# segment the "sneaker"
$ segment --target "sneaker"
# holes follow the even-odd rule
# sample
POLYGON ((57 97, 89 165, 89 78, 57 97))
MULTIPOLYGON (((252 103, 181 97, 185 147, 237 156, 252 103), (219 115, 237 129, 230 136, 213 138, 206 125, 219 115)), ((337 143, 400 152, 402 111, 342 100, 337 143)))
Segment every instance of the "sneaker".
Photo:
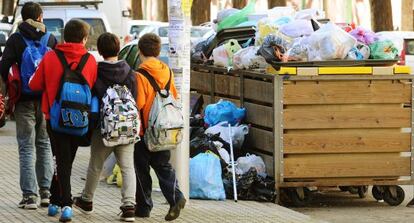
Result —
POLYGON ((142 218, 149 218, 150 216, 150 212, 146 212, 140 211, 137 209, 135 209, 135 217, 142 218))
POLYGON ((71 222, 73 214, 72 209, 71 207, 67 206, 66 206, 62 208, 62 212, 60 218, 59 217, 59 222, 71 222))
POLYGON ((22 201, 18 204, 19 209, 20 208, 33 210, 37 209, 38 205, 37 207, 37 197, 35 196, 30 196, 26 197, 23 197, 22 201))
POLYGON ((170 208, 166 216, 165 215, 165 220, 168 221, 172 221, 178 218, 182 209, 184 209, 186 203, 186 199, 185 198, 181 198, 177 203, 177 204, 171 207, 170 208))
POLYGON ((92 213, 93 211, 93 204, 94 203, 83 200, 81 197, 74 197, 73 200, 75 208, 79 209, 82 213, 87 214, 87 215, 92 213))
POLYGON ((135 206, 124 206, 120 207, 122 213, 121 218, 120 216, 121 221, 128 222, 134 222, 135 220, 135 206))
POLYGON ((407 207, 409 207, 414 208, 414 197, 407 205, 407 207))
POLYGON ((51 204, 48 206, 48 216, 54 217, 55 216, 59 213, 59 207, 57 205, 51 204))
POLYGON ((40 202, 40 206, 43 207, 47 207, 49 206, 50 198, 49 200, 50 196, 50 192, 47 190, 42 190, 39 192, 41 201, 40 202))

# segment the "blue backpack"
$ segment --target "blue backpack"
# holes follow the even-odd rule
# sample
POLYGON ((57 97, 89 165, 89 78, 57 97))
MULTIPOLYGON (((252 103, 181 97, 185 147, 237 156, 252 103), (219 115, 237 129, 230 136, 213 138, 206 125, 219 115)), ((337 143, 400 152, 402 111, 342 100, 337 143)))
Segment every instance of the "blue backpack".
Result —
POLYGON ((90 88, 86 80, 82 74, 82 71, 90 56, 89 52, 83 55, 76 69, 72 70, 70 65, 67 62, 63 53, 58 50, 54 50, 62 65, 64 70, 58 92, 54 102, 50 110, 50 123, 53 131, 75 136, 83 136, 88 132, 89 120, 89 116, 91 108, 92 96, 90 88))
POLYGON ((19 33, 26 45, 26 47, 22 55, 20 71, 22 86, 22 93, 32 95, 40 95, 40 92, 33 92, 29 87, 29 83, 30 79, 33 75, 43 57, 47 52, 51 50, 48 46, 48 42, 51 34, 48 32, 39 40, 41 41, 36 40, 32 40, 25 37, 19 33))

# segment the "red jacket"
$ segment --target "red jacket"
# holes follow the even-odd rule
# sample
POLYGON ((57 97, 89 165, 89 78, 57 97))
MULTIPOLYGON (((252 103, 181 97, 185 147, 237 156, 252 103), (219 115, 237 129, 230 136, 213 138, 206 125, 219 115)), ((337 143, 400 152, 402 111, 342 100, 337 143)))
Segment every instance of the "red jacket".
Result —
MULTIPOLYGON (((46 54, 37 69, 29 83, 29 87, 34 91, 43 91, 42 100, 42 111, 45 115, 47 120, 50 120, 49 114, 50 108, 54 101, 60 86, 61 79, 63 74, 63 67, 54 51, 51 51, 46 54)), ((81 44, 73 43, 65 43, 56 45, 56 49, 64 52, 68 64, 72 63, 72 69, 76 68, 81 58, 87 51, 85 47, 81 44)), ((97 64, 95 58, 91 55, 82 71, 82 73, 91 88, 92 89, 97 77, 97 64)))

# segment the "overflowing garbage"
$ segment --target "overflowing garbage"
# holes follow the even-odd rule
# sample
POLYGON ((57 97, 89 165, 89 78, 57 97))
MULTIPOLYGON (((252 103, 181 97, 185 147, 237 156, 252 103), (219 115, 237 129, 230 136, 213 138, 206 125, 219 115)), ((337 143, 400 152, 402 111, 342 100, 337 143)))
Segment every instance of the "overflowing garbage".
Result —
POLYGON ((276 7, 265 12, 254 12, 255 1, 251 1, 246 7, 240 10, 236 9, 226 9, 219 13, 216 22, 216 27, 217 34, 202 42, 192 50, 192 63, 207 63, 230 69, 264 69, 269 64, 278 63, 322 61, 337 60, 395 60, 399 54, 398 50, 392 41, 380 38, 377 34, 365 28, 352 25, 344 27, 330 22, 323 24, 319 21, 325 14, 315 9, 309 9, 297 11, 290 7, 276 7), (242 38, 239 34, 234 35, 234 39, 223 39, 219 37, 227 32, 236 30, 241 27, 251 27, 256 32, 252 38, 242 38), (206 54, 206 48, 214 48, 212 55, 206 54))
POLYGON ((219 200, 230 199, 250 200, 270 202, 274 202, 276 197, 275 186, 275 182, 272 178, 268 176, 264 160, 259 156, 247 151, 245 143, 245 138, 249 133, 249 125, 243 124, 243 120, 246 116, 246 109, 237 107, 234 103, 226 100, 221 100, 214 104, 207 105, 204 110, 201 110, 198 102, 202 100, 202 96, 198 100, 194 100, 190 125, 190 198, 199 199, 219 200))

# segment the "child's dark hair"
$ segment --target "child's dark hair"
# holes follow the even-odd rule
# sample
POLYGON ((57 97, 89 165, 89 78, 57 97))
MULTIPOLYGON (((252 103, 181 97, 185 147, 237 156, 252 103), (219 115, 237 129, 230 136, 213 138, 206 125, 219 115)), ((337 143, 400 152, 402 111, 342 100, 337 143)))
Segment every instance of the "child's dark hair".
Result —
POLYGON ((23 21, 26 21, 27 19, 31 19, 35 21, 37 21, 39 17, 43 14, 43 11, 41 5, 37 3, 31 2, 26 2, 23 6, 21 10, 21 14, 23 21))
POLYGON ((64 40, 65 42, 76 43, 81 43, 85 37, 89 35, 90 28, 89 24, 79 19, 72 19, 65 25, 64 30, 64 40))
POLYGON ((138 46, 139 49, 141 54, 146 57, 158 57, 160 53, 161 49, 161 40, 159 36, 153 33, 149 33, 144 35, 139 39, 138 46))
POLYGON ((117 56, 120 50, 120 41, 118 37, 114 34, 107 32, 102 34, 101 34, 97 40, 97 45, 99 54, 103 56, 105 58, 113 57, 117 56))

